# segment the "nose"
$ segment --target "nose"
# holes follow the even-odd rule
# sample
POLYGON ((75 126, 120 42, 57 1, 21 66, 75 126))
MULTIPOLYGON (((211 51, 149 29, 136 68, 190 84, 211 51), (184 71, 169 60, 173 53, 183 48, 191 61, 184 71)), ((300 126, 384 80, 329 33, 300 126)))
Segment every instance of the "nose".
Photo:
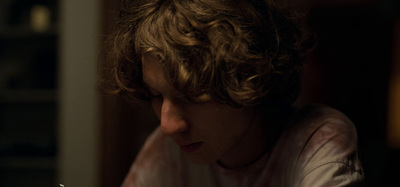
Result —
POLYGON ((161 128, 164 135, 171 136, 171 135, 180 133, 186 131, 188 128, 188 123, 183 113, 183 110, 179 103, 174 102, 168 99, 164 99, 162 106, 161 113, 161 128))

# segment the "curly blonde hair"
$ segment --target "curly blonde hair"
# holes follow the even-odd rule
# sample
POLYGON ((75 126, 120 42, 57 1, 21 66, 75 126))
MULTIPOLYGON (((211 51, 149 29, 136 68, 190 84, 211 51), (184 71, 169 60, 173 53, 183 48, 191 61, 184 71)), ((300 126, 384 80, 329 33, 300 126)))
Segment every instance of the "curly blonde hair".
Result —
POLYGON ((164 70, 166 77, 173 85, 181 98, 188 101, 197 101, 200 95, 208 94, 214 101, 237 107, 258 105, 267 101, 271 98, 279 98, 290 104, 298 97, 300 90, 300 75, 304 58, 304 51, 302 47, 304 35, 296 21, 293 13, 287 9, 277 8, 277 3, 273 1, 251 0, 124 0, 116 26, 106 43, 103 72, 109 76, 103 79, 106 90, 126 96, 133 101, 147 101, 153 99, 142 79, 141 56, 146 53, 151 53, 157 56, 164 65, 164 70))

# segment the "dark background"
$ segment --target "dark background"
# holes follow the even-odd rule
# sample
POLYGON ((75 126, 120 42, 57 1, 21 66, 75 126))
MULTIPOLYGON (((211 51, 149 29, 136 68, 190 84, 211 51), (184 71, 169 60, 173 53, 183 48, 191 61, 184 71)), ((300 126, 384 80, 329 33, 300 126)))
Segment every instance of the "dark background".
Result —
POLYGON ((309 101, 325 103, 342 111, 352 119, 358 130, 359 142, 359 155, 364 168, 368 186, 393 186, 393 184, 400 184, 396 180, 400 173, 397 169, 400 165, 400 158, 399 149, 389 147, 387 140, 388 109, 389 97, 388 88, 394 61, 392 57, 400 50, 392 48, 394 35, 399 36, 400 30, 394 31, 395 16, 397 13, 385 2, 377 2, 376 4, 360 6, 322 7, 311 11, 310 24, 318 39, 318 46, 310 57, 311 61, 306 66, 305 85, 305 93, 311 93, 307 96, 309 101))

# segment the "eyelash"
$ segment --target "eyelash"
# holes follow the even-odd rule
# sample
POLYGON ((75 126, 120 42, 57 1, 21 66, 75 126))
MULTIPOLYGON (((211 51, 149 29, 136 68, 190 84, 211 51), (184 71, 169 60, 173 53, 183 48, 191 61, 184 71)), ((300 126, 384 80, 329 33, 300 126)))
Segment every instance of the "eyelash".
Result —
POLYGON ((155 90, 150 88, 149 90, 149 94, 152 99, 157 98, 162 98, 162 94, 159 92, 155 90))
MULTIPOLYGON (((151 100, 159 98, 157 99, 163 99, 163 95, 158 91, 154 89, 149 87, 148 90, 149 99, 151 100)), ((187 100, 183 100, 186 102, 195 103, 203 103, 207 102, 212 99, 206 99, 203 101, 187 100)), ((200 97, 198 98, 201 100, 200 97)), ((204 96, 203 94, 202 96, 204 96)))

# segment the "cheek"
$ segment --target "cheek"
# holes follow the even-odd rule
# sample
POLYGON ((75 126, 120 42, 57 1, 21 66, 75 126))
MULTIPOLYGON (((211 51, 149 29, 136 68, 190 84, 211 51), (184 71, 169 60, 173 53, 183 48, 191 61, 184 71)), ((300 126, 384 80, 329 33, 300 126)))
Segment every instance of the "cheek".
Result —
POLYGON ((218 122, 220 124, 218 128, 223 131, 226 131, 226 129, 230 129, 230 135, 239 134, 243 133, 248 127, 251 122, 253 117, 252 116, 250 112, 250 111, 242 109, 236 109, 228 107, 224 107, 226 108, 223 108, 216 114, 218 122))
POLYGON ((151 103, 152 105, 152 107, 155 113, 159 120, 160 118, 161 120, 161 112, 163 101, 161 98, 157 98, 153 99, 151 103))

